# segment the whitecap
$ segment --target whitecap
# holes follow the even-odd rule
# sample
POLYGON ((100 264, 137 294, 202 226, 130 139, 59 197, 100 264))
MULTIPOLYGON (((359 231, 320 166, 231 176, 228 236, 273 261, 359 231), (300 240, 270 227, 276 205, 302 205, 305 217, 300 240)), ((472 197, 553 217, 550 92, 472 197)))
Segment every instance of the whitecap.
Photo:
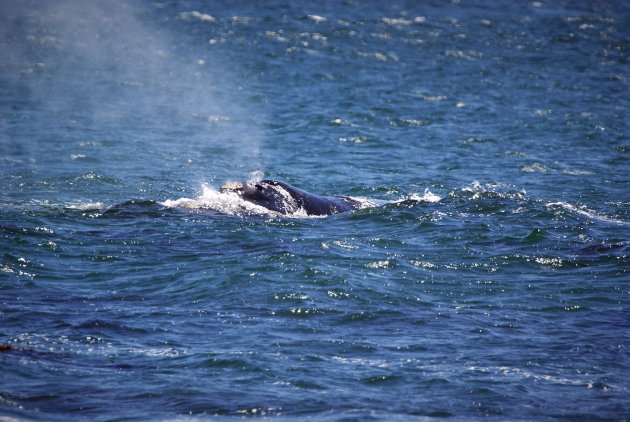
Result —
POLYGON ((461 50, 455 50, 447 49, 444 54, 447 57, 459 58, 470 59, 474 59, 483 57, 483 53, 479 51, 473 50, 469 50, 465 51, 461 50))
POLYGON ((281 42, 288 42, 289 40, 288 38, 282 35, 281 34, 282 30, 279 31, 281 32, 271 31, 267 31, 265 32, 265 36, 273 40, 281 42))
POLYGON ((390 120, 390 126, 398 126, 402 125, 413 126, 426 126, 431 124, 431 121, 427 119, 417 119, 403 118, 400 118, 396 119, 390 120))
POLYGON ((531 165, 522 167, 519 171, 526 173, 532 173, 539 172, 546 173, 551 171, 552 170, 548 167, 540 163, 536 162, 532 164, 531 165))
POLYGON ((506 366, 490 367, 484 367, 472 366, 467 369, 473 372, 488 373, 505 376, 506 377, 515 377, 521 379, 530 379, 539 382, 547 382, 555 384, 566 385, 585 386, 591 388, 592 384, 591 380, 572 379, 558 375, 540 373, 536 373, 519 368, 506 366))
POLYGON ((426 101, 434 102, 447 100, 448 98, 447 96, 439 95, 424 95, 420 97, 426 101))
POLYGON ((96 211, 105 208, 105 205, 101 202, 78 202, 74 203, 65 204, 64 208, 72 210, 87 211, 96 211))
POLYGON ((364 52, 358 51, 356 54, 361 57, 368 58, 372 58, 378 60, 376 61, 387 62, 390 58, 396 62, 399 58, 394 55, 389 55, 384 53, 378 52, 364 52))
POLYGON ((359 143, 363 143, 367 141, 367 138, 358 136, 359 137, 340 137, 338 138, 339 142, 344 142, 359 143))
POLYGON ((553 267, 560 267, 563 265, 563 261, 561 258, 553 257, 539 257, 534 259, 535 262, 542 265, 553 267))
POLYGON ((230 118, 226 116, 220 115, 208 115, 207 117, 207 121, 210 123, 217 123, 226 122, 230 121, 230 118))
POLYGON ((593 172, 585 170, 573 169, 569 169, 567 170, 563 170, 563 173, 567 175, 578 176, 587 175, 591 175, 594 173, 593 172))
POLYGON ((238 24, 247 25, 254 21, 254 18, 246 16, 233 16, 230 20, 232 24, 238 24))
POLYGON ((577 214, 588 218, 594 220, 628 226, 630 225, 630 222, 618 219, 605 215, 599 213, 584 206, 577 207, 573 205, 566 202, 558 201, 560 202, 553 202, 545 204, 548 207, 560 207, 574 214, 577 214))
POLYGON ((433 269, 437 268, 437 265, 433 263, 427 261, 417 260, 411 260, 410 263, 415 266, 426 269, 433 269))
POLYGON ((433 193, 428 189, 425 189, 425 190, 424 194, 420 195, 416 193, 412 193, 407 199, 412 200, 420 202, 426 202, 435 203, 441 201, 442 199, 441 197, 433 193))
POLYGON ((216 19, 212 16, 208 14, 197 12, 199 11, 192 11, 188 12, 181 12, 177 17, 178 19, 186 21, 197 20, 204 22, 211 23, 216 22, 216 19))
POLYGON ((308 15, 308 19, 315 22, 315 23, 319 23, 327 21, 327 18, 317 15, 308 15))
POLYGON ((413 22, 410 20, 405 19, 401 18, 382 18, 382 20, 385 24, 395 26, 404 26, 411 25, 413 22))
POLYGON ((348 242, 344 240, 336 240, 332 242, 335 245, 341 248, 349 250, 354 250, 359 249, 359 247, 355 245, 353 245, 348 242))
POLYGON ((390 260, 381 260, 383 261, 378 261, 372 262, 365 264, 366 269, 367 268, 376 269, 385 269, 389 268, 390 264, 390 260))

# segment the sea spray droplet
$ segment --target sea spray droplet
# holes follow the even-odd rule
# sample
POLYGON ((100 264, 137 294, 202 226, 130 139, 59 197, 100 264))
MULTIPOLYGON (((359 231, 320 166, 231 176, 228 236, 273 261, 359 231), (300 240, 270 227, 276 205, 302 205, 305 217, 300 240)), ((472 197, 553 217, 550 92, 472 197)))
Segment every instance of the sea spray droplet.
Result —
POLYGON ((261 170, 257 170, 252 172, 251 172, 247 180, 248 183, 256 183, 260 181, 264 176, 264 172, 261 170))

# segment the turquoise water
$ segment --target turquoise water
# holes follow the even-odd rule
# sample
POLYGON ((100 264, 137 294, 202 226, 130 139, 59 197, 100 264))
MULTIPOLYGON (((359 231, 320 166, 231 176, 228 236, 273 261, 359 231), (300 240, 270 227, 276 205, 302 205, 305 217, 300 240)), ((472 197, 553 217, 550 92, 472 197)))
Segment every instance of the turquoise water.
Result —
POLYGON ((0 416, 23 420, 95 419, 100 420, 216 420, 260 416, 289 420, 624 420, 630 416, 630 142, 628 138, 630 8, 621 2, 460 2, 195 2, 0 2, 0 416), (353 196, 375 206, 323 218, 257 212, 218 190, 225 182, 274 178, 314 193, 353 196))

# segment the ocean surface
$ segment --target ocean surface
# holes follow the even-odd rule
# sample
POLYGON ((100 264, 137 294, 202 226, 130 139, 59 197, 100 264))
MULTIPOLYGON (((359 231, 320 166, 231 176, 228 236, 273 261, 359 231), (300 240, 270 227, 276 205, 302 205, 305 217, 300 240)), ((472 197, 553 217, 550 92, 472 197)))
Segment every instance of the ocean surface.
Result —
POLYGON ((630 420, 630 4, 622 1, 280 1, 0 1, 0 420, 226 420, 261 417, 290 421, 577 420, 630 420), (246 202, 218 190, 225 182, 277 179, 317 194, 352 196, 371 206, 322 218, 251 210, 246 202))

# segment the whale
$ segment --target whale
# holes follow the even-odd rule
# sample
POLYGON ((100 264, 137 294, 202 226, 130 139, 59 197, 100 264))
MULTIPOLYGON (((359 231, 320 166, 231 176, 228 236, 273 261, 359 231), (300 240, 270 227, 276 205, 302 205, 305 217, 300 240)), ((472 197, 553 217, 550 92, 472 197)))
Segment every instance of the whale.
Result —
POLYGON ((325 216, 349 211, 361 208, 363 204, 361 201, 345 196, 336 196, 318 195, 310 193, 280 181, 267 179, 256 182, 228 182, 219 189, 221 193, 235 193, 243 200, 284 215, 304 213, 308 216, 325 216))

